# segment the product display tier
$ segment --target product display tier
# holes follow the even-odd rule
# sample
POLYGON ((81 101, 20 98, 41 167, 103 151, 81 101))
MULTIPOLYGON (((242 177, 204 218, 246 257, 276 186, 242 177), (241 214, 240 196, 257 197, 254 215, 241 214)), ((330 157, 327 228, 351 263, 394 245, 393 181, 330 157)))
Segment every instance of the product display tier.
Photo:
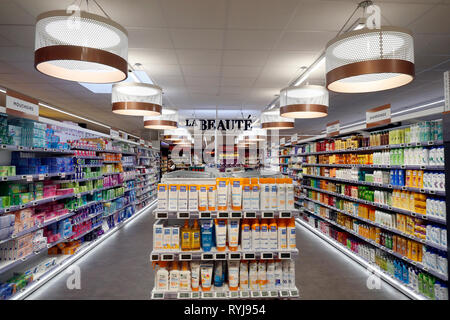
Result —
POLYGON ((156 219, 226 219, 248 219, 261 218, 265 219, 282 218, 289 219, 293 217, 298 217, 299 210, 286 210, 276 211, 266 210, 262 211, 258 210, 240 211, 171 211, 156 209, 154 213, 156 219))
POLYGON ((154 289, 151 294, 151 299, 179 299, 183 300, 190 299, 257 299, 299 299, 299 292, 297 288, 290 289, 270 290, 239 290, 231 291, 226 285, 219 288, 213 287, 208 291, 190 291, 159 291, 154 289))
POLYGON ((343 199, 362 204, 367 205, 386 210, 393 212, 399 213, 416 218, 420 218, 423 219, 442 224, 446 224, 446 219, 436 216, 432 216, 424 214, 421 214, 408 210, 381 203, 374 202, 356 198, 338 193, 333 192, 317 188, 307 186, 303 186, 304 189, 306 189, 338 197, 343 199))
POLYGON ((287 259, 289 260, 296 257, 299 253, 298 249, 295 248, 291 249, 258 250, 242 250, 239 246, 238 249, 234 251, 227 249, 223 251, 219 251, 215 248, 213 248, 209 251, 206 252, 202 250, 186 251, 176 251, 168 250, 152 251, 150 255, 150 261, 171 261, 178 260, 183 261, 200 260, 204 261, 217 260, 262 260, 287 259))
MULTIPOLYGON (((2 163, 0 174, 0 299, 22 299, 58 273, 58 269, 65 267, 86 253, 114 231, 155 204, 156 194, 149 194, 156 189, 157 177, 148 180, 145 186, 139 185, 141 201, 136 201, 136 184, 139 180, 135 170, 137 155, 135 142, 121 139, 120 144, 116 146, 116 140, 103 134, 83 129, 66 128, 64 124, 52 120, 48 123, 12 118, 2 115, 2 130, 13 143, 38 143, 59 146, 60 148, 48 148, 1 145, 2 163), (35 136, 34 140, 28 138, 30 129, 35 136)), ((159 170, 155 162, 148 162, 145 170, 159 170)), ((156 151, 149 149, 153 158, 159 155, 156 151)))

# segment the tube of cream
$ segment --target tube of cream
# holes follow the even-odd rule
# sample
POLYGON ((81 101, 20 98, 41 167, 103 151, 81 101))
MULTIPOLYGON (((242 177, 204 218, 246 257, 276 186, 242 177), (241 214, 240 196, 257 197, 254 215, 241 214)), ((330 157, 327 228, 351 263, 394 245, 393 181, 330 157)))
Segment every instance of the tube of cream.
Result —
POLYGON ((212 280, 213 266, 211 263, 207 263, 205 264, 201 264, 200 267, 201 280, 202 290, 205 291, 210 291, 211 289, 212 280))
POLYGON ((229 248, 231 251, 235 251, 238 249, 239 235, 239 220, 237 219, 232 219, 228 220, 228 244, 229 248))
POLYGON ((228 280, 229 288, 232 292, 238 290, 239 282, 239 261, 228 261, 228 280))
POLYGON ((191 271, 191 285, 192 291, 198 291, 199 289, 200 270, 200 266, 199 262, 193 261, 190 263, 191 271))
POLYGON ((227 225, 227 221, 223 219, 215 219, 215 229, 216 243, 216 247, 218 251, 223 251, 226 249, 226 245, 227 225))

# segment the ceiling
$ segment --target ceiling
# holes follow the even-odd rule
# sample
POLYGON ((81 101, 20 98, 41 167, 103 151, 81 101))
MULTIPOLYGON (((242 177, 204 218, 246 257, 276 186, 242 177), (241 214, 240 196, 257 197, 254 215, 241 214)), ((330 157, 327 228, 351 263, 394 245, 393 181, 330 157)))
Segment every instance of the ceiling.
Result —
MULTIPOLYGON (((154 0, 97 0, 113 20, 125 26, 129 34, 129 64, 141 63, 146 71, 164 90, 164 104, 183 109, 185 114, 211 114, 213 110, 235 110, 238 117, 241 111, 254 114, 261 110, 291 81, 300 74, 303 66, 308 66, 318 57, 328 41, 332 39, 356 7, 358 1, 346 0, 154 0)), ((394 110, 438 98, 443 96, 443 71, 450 70, 450 0, 380 0, 374 2, 382 8, 382 25, 394 25, 412 29, 415 41, 416 79, 408 86, 379 93, 363 94, 330 94, 330 116, 319 120, 296 120, 296 131, 303 133, 321 132, 327 122, 340 119, 343 124, 363 119, 365 110, 371 107, 391 103, 394 110)), ((136 134, 149 131, 143 129, 142 119, 111 114, 110 95, 93 93, 78 84, 45 76, 34 70, 34 26, 36 15, 46 11, 66 8, 73 0, 0 0, 0 84, 40 99, 63 109, 136 134)), ((315 71, 308 80, 312 84, 324 84, 324 67, 315 71)), ((101 14, 91 0, 88 9, 94 13, 101 14)))

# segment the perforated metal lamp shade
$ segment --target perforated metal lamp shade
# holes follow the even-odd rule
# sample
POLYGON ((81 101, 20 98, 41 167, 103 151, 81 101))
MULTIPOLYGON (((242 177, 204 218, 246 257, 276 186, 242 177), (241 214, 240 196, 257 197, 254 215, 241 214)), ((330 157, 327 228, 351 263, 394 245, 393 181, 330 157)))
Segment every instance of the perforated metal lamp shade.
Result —
POLYGON ((291 129, 295 127, 295 120, 293 119, 282 117, 280 116, 279 109, 275 109, 277 110, 272 110, 265 112, 264 111, 261 115, 261 127, 262 129, 271 130, 276 130, 291 129))
POLYGON ((38 16, 36 24, 35 39, 35 68, 42 73, 53 77, 72 81, 92 83, 112 83, 121 81, 127 78, 128 38, 127 31, 120 25, 111 20, 101 16, 85 12, 74 13, 61 10, 46 12, 38 16))
POLYGON ((413 80, 415 75, 413 38, 409 30, 395 27, 383 27, 379 29, 362 29, 342 34, 328 43, 326 49, 326 76, 327 88, 332 91, 344 93, 357 93, 381 91, 406 85, 413 80))
POLYGON ((164 111, 161 115, 157 116, 148 116, 144 117, 144 127, 148 129, 160 130, 164 130, 175 129, 178 127, 178 116, 177 112, 171 113, 164 113, 164 111))
POLYGON ((324 87, 316 85, 305 85, 301 86, 295 86, 282 89, 280 93, 280 116, 288 118, 316 118, 323 117, 328 115, 328 111, 329 97, 328 92, 324 87))
POLYGON ((117 114, 135 116, 157 116, 161 114, 162 110, 162 89, 159 87, 151 84, 143 83, 136 83, 118 83, 113 85, 111 99, 112 97, 112 111, 117 114))

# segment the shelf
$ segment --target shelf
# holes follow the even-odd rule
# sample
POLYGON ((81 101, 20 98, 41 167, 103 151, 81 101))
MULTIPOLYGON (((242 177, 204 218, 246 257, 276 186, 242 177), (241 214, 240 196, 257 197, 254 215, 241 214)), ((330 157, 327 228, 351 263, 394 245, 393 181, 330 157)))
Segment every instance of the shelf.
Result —
POLYGON ((109 161, 105 160, 104 159, 103 164, 117 164, 122 162, 120 161, 109 161))
POLYGON ((304 211, 317 217, 349 233, 370 244, 408 263, 444 281, 448 281, 448 276, 444 275, 429 269, 419 262, 414 261, 393 251, 393 250, 387 248, 379 244, 372 240, 366 238, 360 235, 354 231, 343 226, 342 226, 335 222, 331 220, 321 216, 305 208, 304 211))
POLYGON ((320 155, 325 154, 348 153, 362 152, 373 151, 386 150, 403 148, 423 146, 438 146, 443 145, 443 140, 438 140, 436 141, 432 141, 412 143, 395 144, 379 146, 366 147, 354 148, 338 150, 311 152, 296 154, 299 156, 320 155))
POLYGON ((446 220, 436 217, 424 215, 413 212, 399 208, 394 207, 383 204, 355 198, 340 194, 312 187, 306 186, 304 184, 303 188, 309 189, 314 191, 328 194, 345 199, 350 201, 364 204, 373 206, 382 209, 390 211, 399 213, 421 219, 430 221, 442 224, 446 224, 446 220))
POLYGON ((182 261, 199 260, 205 261, 216 260, 258 260, 262 259, 266 260, 281 259, 285 259, 289 260, 298 255, 299 253, 298 249, 288 249, 250 250, 241 250, 240 247, 235 252, 228 249, 224 251, 219 251, 214 247, 208 253, 202 250, 190 251, 185 251, 157 250, 153 250, 150 255, 150 261, 171 261, 178 260, 182 261))
POLYGON ((57 180, 54 182, 63 183, 80 182, 96 180, 100 180, 104 178, 102 174, 101 176, 88 178, 70 179, 61 180, 57 180))
MULTIPOLYGON (((309 198, 304 199, 310 201, 327 208, 334 211, 338 212, 367 223, 371 225, 376 226, 383 229, 404 237, 426 245, 442 251, 447 252, 447 247, 442 245, 437 244, 414 236, 399 230, 394 227, 390 227, 383 225, 371 220, 363 218, 332 206, 331 206, 309 198)), ((305 207, 310 211, 312 211, 309 208, 305 207)))
POLYGON ((427 165, 393 165, 361 164, 317 164, 303 163, 303 166, 323 167, 350 168, 355 168, 388 169, 392 169, 427 170, 436 170, 441 171, 445 170, 445 166, 427 165))
POLYGON ((123 195, 120 195, 111 199, 105 199, 101 200, 102 203, 109 202, 111 202, 120 198, 122 198, 126 195, 125 194, 121 194, 123 195))
POLYGON ((103 157, 97 156, 83 156, 75 155, 74 158, 82 159, 97 160, 103 160, 103 157))
POLYGON ((23 152, 33 152, 48 153, 52 153, 68 155, 72 155, 75 153, 71 150, 64 150, 48 148, 44 148, 26 147, 12 145, 8 145, 0 144, 0 150, 20 151, 23 152))
POLYGON ((114 211, 115 212, 108 213, 104 212, 105 215, 105 213, 107 214, 102 217, 105 218, 106 218, 115 214, 125 209, 130 206, 134 205, 136 203, 130 203, 126 205, 121 208, 114 211))
POLYGON ((267 219, 278 218, 282 218, 289 219, 293 217, 297 217, 299 214, 299 210, 295 209, 290 209, 278 211, 264 210, 228 211, 190 211, 186 210, 182 211, 171 211, 165 210, 155 209, 153 213, 157 219, 213 219, 217 218, 222 219, 239 219, 246 218, 244 219, 262 218, 267 219))
POLYGON ((311 175, 303 173, 303 176, 317 179, 321 179, 340 182, 352 184, 371 186, 379 188, 393 189, 406 191, 410 191, 420 193, 424 193, 441 196, 445 196, 445 191, 426 189, 415 188, 403 186, 397 186, 389 184, 376 183, 372 182, 358 181, 345 179, 328 177, 322 176, 311 175))
POLYGON ((95 226, 89 230, 85 232, 82 233, 82 234, 72 238, 70 238, 71 241, 80 239, 81 238, 86 235, 99 228, 100 226, 101 228, 101 224, 100 224, 96 226, 95 226))
POLYGON ((103 210, 102 212, 100 212, 96 214, 90 215, 86 218, 80 221, 73 223, 72 222, 72 226, 80 224, 96 217, 103 214, 103 210))
POLYGON ((111 172, 107 173, 102 173, 103 176, 115 175, 123 173, 124 172, 111 172))
POLYGON ((151 293, 151 299, 155 300, 162 299, 166 300, 183 299, 181 300, 190 299, 262 299, 273 299, 277 298, 284 299, 299 299, 299 292, 297 288, 278 289, 258 290, 240 290, 233 291, 229 290, 228 286, 224 284, 224 287, 216 288, 213 285, 210 291, 186 291, 160 291, 153 289, 151 293))
POLYGON ((24 175, 8 176, 2 176, 0 177, 0 181, 15 181, 26 180, 27 182, 31 182, 35 180, 35 179, 39 180, 43 180, 47 178, 57 177, 61 177, 63 178, 67 175, 71 175, 75 174, 74 170, 69 172, 50 173, 40 174, 28 174, 24 175))
POLYGON ((101 167, 104 165, 102 164, 78 164, 75 166, 82 168, 92 168, 101 167))

